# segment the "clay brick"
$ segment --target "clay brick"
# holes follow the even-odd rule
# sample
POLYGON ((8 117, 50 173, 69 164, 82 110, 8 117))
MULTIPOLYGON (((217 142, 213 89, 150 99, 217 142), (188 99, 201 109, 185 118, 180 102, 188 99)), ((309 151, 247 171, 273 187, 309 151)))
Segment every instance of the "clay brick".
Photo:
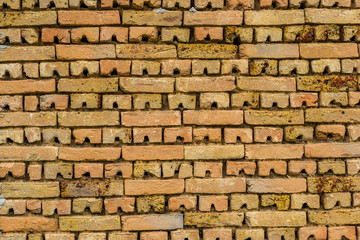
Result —
POLYGON ((122 154, 122 158, 125 160, 131 161, 146 160, 168 160, 183 159, 183 146, 180 146, 164 145, 162 146, 123 146, 122 149, 123 153, 122 154))
POLYGON ((237 240, 245 240, 249 238, 254 239, 263 239, 265 238, 265 234, 263 229, 237 229, 235 235, 237 240))
POLYGON ((74 164, 74 178, 80 178, 87 174, 89 174, 90 178, 102 178, 103 176, 103 164, 91 163, 82 163, 80 164, 74 164))
POLYGON ((6 178, 11 172, 12 177, 16 178, 23 177, 25 174, 25 164, 23 163, 0 163, 0 178, 6 178))
POLYGON ((198 110, 200 111, 186 110, 188 111, 184 111, 183 119, 183 123, 185 124, 200 125, 235 125, 242 124, 243 122, 243 111, 233 110, 198 110))
POLYGON ((221 27, 195 27, 194 32, 194 36, 196 41, 210 41, 221 42, 223 39, 223 28, 221 27))
POLYGON ((123 216, 121 217, 122 229, 125 231, 136 231, 159 230, 172 230, 176 229, 183 228, 183 214, 149 214, 145 215, 141 215, 123 216))
POLYGON ((310 107, 315 106, 313 107, 318 106, 318 94, 316 93, 303 93, 300 92, 296 93, 291 93, 290 96, 290 103, 291 107, 295 108, 299 108, 303 106, 307 106, 310 107))
POLYGON ((102 108, 105 109, 118 109, 127 110, 131 109, 132 101, 132 100, 130 95, 102 95, 102 108))
POLYGON ((129 42, 153 42, 157 41, 158 36, 158 32, 156 27, 130 27, 129 30, 129 42))
POLYGON ((298 90, 307 91, 320 91, 333 92, 353 90, 357 88, 357 78, 353 76, 327 75, 329 76, 323 75, 325 76, 307 76, 297 77, 297 86, 298 90))
POLYGON ((360 13, 359 9, 306 9, 305 12, 305 19, 307 23, 322 24, 359 24, 359 20, 358 17, 360 13))
POLYGON ((160 64, 159 62, 149 61, 134 60, 133 62, 132 60, 132 67, 131 74, 134 75, 142 76, 143 75, 150 75, 148 76, 159 75, 160 73, 160 64))
POLYGON ((296 89, 296 82, 294 78, 290 77, 238 77, 237 80, 237 86, 240 90, 257 91, 284 91, 288 92, 297 90, 296 89))
POLYGON ((286 25, 303 24, 305 23, 304 14, 304 10, 263 10, 261 11, 246 11, 245 14, 245 25, 253 26, 264 25, 286 25), (280 19, 287 19, 286 23, 280 19))
POLYGON ((304 209, 305 206, 312 209, 319 209, 320 207, 320 196, 315 194, 293 194, 291 197, 291 209, 304 209))
POLYGON ((359 55, 358 48, 357 50, 357 45, 353 43, 307 43, 309 44, 304 43, 300 45, 300 55, 301 57, 306 59, 321 58, 349 58, 358 57, 359 55))
POLYGON ((306 179, 298 178, 291 178, 289 179, 248 179, 247 182, 247 191, 253 193, 294 193, 305 192, 307 188, 306 183, 306 179))
POLYGON ((109 25, 120 24, 120 15, 118 11, 59 11, 58 14, 58 21, 60 25, 109 25))
POLYGON ((121 117, 122 125, 127 126, 172 126, 181 125, 181 116, 179 111, 153 111, 149 112, 123 112, 121 113, 121 117))
POLYGON ((30 26, 37 26, 56 25, 57 21, 57 15, 56 11, 24 11, 20 13, 18 12, 11 12, 11 11, 4 15, 0 16, 0 27, 21 26, 25 25, 30 26))
POLYGON ((11 209, 15 215, 21 215, 26 213, 26 200, 5 200, 5 203, 0 210, 0 215, 8 215, 11 209))
POLYGON ((139 109, 161 109, 162 105, 162 98, 160 94, 135 94, 137 95, 133 95, 133 103, 134 109, 138 110, 139 109))
POLYGON ((219 194, 228 193, 245 192, 246 190, 246 186, 245 179, 241 178, 219 178, 215 179, 187 179, 186 182, 186 189, 185 191, 189 193, 201 193, 212 194, 210 193, 219 194))
POLYGON ((170 180, 126 180, 125 183, 125 194, 130 196, 139 195, 143 195, 164 194, 171 194, 182 193, 184 190, 184 180, 178 179, 172 179, 170 180))
POLYGON ((179 58, 183 58, 187 59, 189 58, 210 59, 228 59, 235 58, 238 50, 238 48, 236 45, 222 44, 183 44, 179 43, 177 47, 177 53, 179 58))
POLYGON ((2 196, 9 199, 16 198, 49 198, 58 197, 60 193, 59 188, 59 183, 57 182, 27 182, 25 186, 22 182, 2 182, 2 196))
POLYGON ((101 112, 59 112, 58 115, 58 122, 60 126, 87 126, 85 127, 94 126, 114 126, 119 125, 119 113, 114 111, 105 111, 101 112))
POLYGON ((60 164, 54 163, 48 163, 44 164, 44 171, 45 179, 56 179, 58 175, 65 179, 72 179, 73 175, 73 164, 69 163, 58 163, 60 164))
POLYGON ((184 225, 187 226, 206 227, 204 228, 211 227, 221 227, 225 226, 229 227, 231 226, 238 227, 242 226, 242 223, 244 219, 244 213, 242 212, 203 212, 205 213, 197 212, 185 212, 184 219, 184 225))
POLYGON ((157 13, 154 11, 140 11, 127 10, 123 11, 122 16, 123 24, 136 25, 160 26, 181 26, 182 24, 182 12, 180 11, 170 11, 162 13, 157 13))
POLYGON ((103 131, 103 143, 108 144, 113 144, 117 142, 128 143, 130 143, 132 134, 131 133, 131 129, 121 128, 104 128, 103 131))
POLYGON ((306 144, 305 147, 305 155, 306 157, 315 158, 338 158, 359 157, 360 155, 360 151, 355 143, 312 143, 310 144, 306 144))
POLYGON ((65 217, 61 216, 63 217, 59 217, 59 229, 62 231, 95 231, 114 230, 118 230, 121 228, 120 223, 120 217, 118 216, 69 216, 65 217))
POLYGON ((99 44, 97 45, 56 45, 56 56, 58 60, 68 60, 89 59, 89 60, 96 59, 102 59, 115 58, 115 47, 114 45, 106 44, 99 44))
POLYGON ((0 217, 0 223, 2 227, 2 232, 24 232, 31 231, 29 232, 36 231, 56 231, 58 228, 58 220, 54 218, 38 217, 0 217))
POLYGON ((122 59, 122 58, 131 59, 148 59, 169 58, 177 58, 176 47, 172 45, 165 45, 137 44, 119 44, 117 45, 116 46, 116 57, 122 59))
POLYGON ((241 172, 244 172, 244 174, 249 175, 255 175, 256 167, 256 163, 254 162, 243 162, 227 161, 226 166, 226 174, 229 175, 237 176, 241 174, 241 172))
POLYGON ((99 161, 97 160, 113 161, 119 159, 121 154, 121 149, 120 147, 116 148, 93 148, 89 147, 83 148, 61 147, 59 149, 59 159, 63 160, 72 161, 81 161, 85 160, 90 161, 99 161))
POLYGON ((259 176, 269 176, 271 173, 272 170, 274 174, 279 175, 286 175, 287 171, 287 165, 285 161, 259 161, 258 164, 258 172, 259 176))
POLYGON ((321 140, 325 140, 329 139, 334 140, 341 140, 344 138, 346 129, 345 130, 345 126, 341 125, 317 125, 315 129, 315 135, 316 139, 321 140))
POLYGON ((186 12, 184 12, 184 26, 209 25, 242 25, 243 19, 243 13, 242 11, 234 10, 230 10, 226 11, 211 11, 213 12, 208 11, 186 12))
POLYGON ((317 225, 340 225, 357 224, 359 221, 359 216, 360 212, 358 210, 348 209, 338 209, 340 210, 320 211, 309 211, 308 214, 308 222, 310 223, 314 223, 317 225))
POLYGON ((144 162, 136 162, 135 164, 134 162, 133 173, 134 177, 139 178, 146 176, 150 176, 161 177, 161 164, 157 162, 152 162, 148 163, 144 162))
POLYGON ((197 230, 177 230, 175 231, 171 231, 171 239, 176 240, 182 240, 186 238, 194 240, 200 240, 199 233, 199 231, 197 230))
MULTIPOLYGON (((238 27, 232 26, 230 27, 225 27, 225 41, 228 43, 232 43, 237 44, 237 42, 247 43, 251 43, 253 40, 253 32, 254 32, 252 28, 242 27, 238 27)), ((230 1, 234 1, 236 0, 232 0, 230 1)))
POLYGON ((194 128, 193 133, 195 142, 208 142, 219 143, 221 142, 222 136, 221 129, 219 128, 194 128))
POLYGON ((55 92, 56 88, 54 79, 49 79, 47 80, 27 80, 5 81, 0 81, 0 94, 15 94, 34 93, 48 93, 55 92))
POLYGON ((279 73, 282 75, 287 75, 294 74, 303 75, 308 73, 309 71, 309 62, 305 60, 280 60, 279 63, 279 73))
POLYGON ((117 75, 126 75, 130 74, 130 69, 131 61, 125 60, 100 60, 100 67, 101 75, 103 75, 110 76, 114 74, 117 75))
POLYGON ((0 78, 4 79, 9 78, 21 78, 22 74, 22 65, 20 64, 15 63, 13 64, 9 63, 11 64, 0 64, 0 78))
POLYGON ((230 228, 226 229, 204 229, 203 232, 203 238, 206 240, 213 240, 218 238, 221 239, 231 239, 232 237, 232 229, 228 229, 230 228))
POLYGON ((243 44, 239 46, 239 51, 240 57, 245 58, 272 58, 276 59, 293 58, 299 58, 299 49, 298 45, 294 44, 243 44))
POLYGON ((265 212, 247 212, 246 215, 247 224, 252 227, 276 227, 280 226, 293 227, 302 226, 306 225, 306 213, 304 212, 290 212, 272 211, 269 211, 265 212), (268 221, 264 219, 269 219, 270 217, 273 221, 268 221))
POLYGON ((197 77, 193 78, 183 77, 176 78, 176 90, 182 92, 212 92, 227 91, 231 91, 235 89, 236 88, 235 83, 235 77, 229 76, 223 76, 221 77, 197 77))
POLYGON ((317 165, 315 161, 290 161, 288 164, 288 171, 290 175, 297 175, 303 173, 301 172, 305 172, 308 175, 315 175, 317 169, 317 165))
POLYGON ((190 127, 181 127, 177 128, 176 127, 172 128, 165 128, 164 131, 164 142, 167 143, 172 143, 180 141, 185 143, 186 142, 192 142, 192 128, 190 127))
POLYGON ((186 160, 196 160, 203 159, 201 160, 215 159, 219 160, 220 159, 234 159, 243 158, 244 156, 244 146, 242 145, 210 145, 204 146, 200 145, 198 146, 184 146, 184 156, 186 160))
POLYGON ((123 195, 123 181, 117 180, 80 180, 72 181, 68 180, 64 180, 60 182, 61 197, 87 197, 110 196, 119 196, 123 195))
POLYGON ((175 79, 173 78, 146 78, 126 77, 121 77, 119 82, 120 88, 121 89, 125 92, 131 93, 134 92, 155 93, 172 93, 174 90, 174 85, 175 79))
POLYGON ((135 198, 132 198, 124 197, 122 198, 117 198, 105 199, 104 202, 105 209, 106 213, 111 214, 117 213, 119 209, 120 208, 122 212, 134 212, 135 204, 135 198))
POLYGON ((209 173, 209 176, 213 178, 221 178, 222 176, 222 165, 221 163, 213 162, 195 162, 194 165, 194 176, 197 177, 206 177, 207 173, 209 173))
POLYGON ((228 74, 232 73, 247 74, 248 72, 248 60, 244 59, 238 59, 236 60, 221 60, 221 74, 228 74))
POLYGON ((46 200, 42 201, 42 211, 44 216, 50 216, 55 214, 55 209, 57 213, 59 215, 70 215, 71 211, 71 200, 66 200, 62 199, 60 200, 46 200))
POLYGON ((83 144, 87 138, 90 143, 101 143, 102 141, 102 134, 101 129, 75 129, 72 133, 75 139, 75 143, 79 144, 83 144))
POLYGON ((84 108, 91 109, 95 109, 100 107, 101 100, 101 96, 98 94, 93 94, 89 93, 91 94, 71 94, 70 97, 71 100, 70 103, 72 109, 79 109, 84 108))
POLYGON ((216 60, 193 60, 192 63, 192 74, 195 75, 201 75, 205 74, 206 75, 219 74, 220 72, 220 61, 216 60))
MULTIPOLYGON (((246 123, 252 125, 267 125, 271 124, 276 125, 293 125, 304 124, 304 113, 302 110, 278 111, 274 111, 254 110, 246 110, 244 114, 245 122, 246 123)), ((309 109, 305 110, 308 111, 309 109)))
POLYGON ((108 178, 112 178, 117 176, 118 175, 124 178, 130 178, 132 175, 132 164, 130 163, 116 163, 112 164, 105 164, 105 177, 108 178))
POLYGON ((40 180, 42 177, 42 165, 38 164, 32 164, 28 166, 27 170, 30 180, 40 180))
POLYGON ((175 211, 183 209, 190 210, 195 210, 197 205, 197 198, 194 196, 190 196, 182 195, 184 196, 177 197, 173 197, 169 198, 168 203, 168 207, 170 211, 175 211))

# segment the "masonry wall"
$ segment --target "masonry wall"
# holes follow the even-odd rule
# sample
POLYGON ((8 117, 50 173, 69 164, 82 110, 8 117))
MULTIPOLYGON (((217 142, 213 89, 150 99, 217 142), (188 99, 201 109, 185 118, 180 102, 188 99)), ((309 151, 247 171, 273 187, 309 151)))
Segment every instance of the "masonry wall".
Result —
POLYGON ((255 240, 360 239, 360 133, 359 82, 360 0, 340 0, 148 0, 5 0, 0 9, 0 181, 0 240, 199 240, 255 240))

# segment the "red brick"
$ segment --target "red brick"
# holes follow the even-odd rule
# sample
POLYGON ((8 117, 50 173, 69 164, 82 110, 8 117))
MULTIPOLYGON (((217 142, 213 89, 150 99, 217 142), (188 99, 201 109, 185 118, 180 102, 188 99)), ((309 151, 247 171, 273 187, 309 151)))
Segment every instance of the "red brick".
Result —
POLYGON ((56 231, 58 228, 58 221, 56 218, 36 217, 0 217, 0 223, 2 231, 3 232, 12 232, 31 231, 29 232, 36 231, 34 232, 41 231, 56 231))
POLYGON ((168 160, 183 159, 184 157, 183 146, 175 146, 171 145, 165 146, 167 145, 163 145, 161 146, 123 146, 122 148, 123 154, 122 152, 122 157, 124 160, 133 161, 160 160, 168 160))
POLYGON ((90 161, 99 161, 97 160, 113 161, 119 159, 121 155, 121 149, 120 147, 116 148, 93 148, 89 147, 83 148, 59 147, 59 159, 63 160, 74 161, 81 161, 85 160, 90 161))
POLYGON ((56 45, 56 55, 58 60, 68 60, 89 59, 102 59, 115 58, 115 47, 114 45, 106 44, 99 44, 97 45, 56 45))
POLYGON ((50 79, 46 80, 27 80, 5 81, 0 81, 0 94, 15 94, 34 93, 46 93, 55 92, 56 90, 56 84, 54 79, 50 79))
POLYGON ((41 34, 43 44, 44 43, 54 43, 56 38, 59 42, 60 43, 70 43, 70 31, 69 29, 53 28, 43 28, 41 34))
POLYGON ((289 144, 273 145, 261 144, 257 144, 255 145, 246 145, 245 148, 245 158, 250 159, 301 159, 304 153, 304 149, 303 145, 299 144, 289 144))
POLYGON ((153 111, 149 112, 122 112, 121 115, 121 121, 122 125, 127 126, 172 126, 181 125, 181 115, 179 111, 153 111))
POLYGON ((183 123, 185 124, 200 125, 239 125, 243 123, 243 111, 235 110, 196 110, 198 111, 192 110, 186 110, 188 111, 184 111, 183 118, 183 123))
POLYGON ((186 182, 186 192, 189 193, 200 193, 215 194, 228 193, 245 192, 246 190, 246 184, 245 179, 241 178, 219 178, 217 179, 187 179, 186 182))
POLYGON ((353 43, 306 43, 308 44, 303 43, 305 44, 300 44, 300 55, 301 57, 306 59, 321 58, 351 58, 358 57, 359 55, 357 44, 353 43))
POLYGON ((182 92, 206 92, 231 91, 235 89, 236 88, 235 83, 235 78, 232 76, 224 76, 220 77, 195 77, 191 78, 183 77, 176 78, 176 90, 182 92))

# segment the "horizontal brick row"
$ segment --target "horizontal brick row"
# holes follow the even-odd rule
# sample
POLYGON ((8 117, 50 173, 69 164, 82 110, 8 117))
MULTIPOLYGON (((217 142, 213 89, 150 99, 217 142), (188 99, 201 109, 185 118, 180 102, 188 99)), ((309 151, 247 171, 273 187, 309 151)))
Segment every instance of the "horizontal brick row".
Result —
POLYGON ((96 148, 98 147, 89 147, 79 148, 73 147, 37 146, 33 147, 23 146, 0 146, 0 160, 5 161, 54 161, 58 159, 72 161, 83 161, 87 160, 94 161, 114 161, 118 159, 122 156, 122 159, 129 161, 164 160, 179 160, 184 159, 188 160, 225 159, 237 159, 242 158, 259 160, 264 159, 300 159, 304 156, 310 158, 348 158, 360 156, 360 149, 357 143, 311 143, 307 144, 263 144, 243 145, 239 144, 235 145, 193 145, 189 146, 177 145, 132 146, 112 147, 96 148), (11 148, 16 152, 9 152, 11 148))
MULTIPOLYGON (((176 178, 185 179, 193 177, 200 178, 210 177, 213 178, 221 178, 224 176, 272 176, 272 175, 283 176, 289 175, 294 176, 311 176, 327 174, 340 175, 348 174, 352 176, 358 174, 360 170, 360 161, 351 159, 346 161, 332 160, 322 160, 317 162, 314 160, 306 159, 302 161, 292 160, 287 162, 286 160, 269 160, 263 161, 259 160, 245 161, 228 161, 224 164, 220 161, 193 162, 189 161, 184 162, 180 161, 171 162, 165 161, 161 162, 142 162, 136 161, 133 163, 129 162, 115 163, 93 163, 81 161, 73 164, 68 162, 60 163, 45 163, 27 164, 23 162, 14 162, 0 163, 0 178, 28 178, 33 181, 44 179, 54 180, 60 177, 64 179, 68 179, 91 178, 96 179, 103 178, 112 179, 145 178, 149 177, 158 178, 176 178)), ((319 192, 321 188, 326 192, 331 191, 330 187, 323 187, 319 185, 323 180, 339 181, 344 180, 345 186, 349 187, 351 183, 345 183, 349 180, 355 180, 352 178, 332 177, 328 177, 308 178, 309 192, 319 192)), ((200 182, 193 181, 196 185, 200 185, 201 179, 200 182)), ((342 191, 340 187, 336 191, 342 191)), ((194 187, 189 188, 194 190, 194 187)))
POLYGON ((70 77, 93 78, 99 76, 127 76, 131 75, 136 76, 151 77, 160 76, 187 76, 191 75, 195 77, 204 76, 215 76, 220 74, 225 75, 230 79, 228 75, 249 75, 253 76, 266 75, 274 76, 279 75, 294 75, 292 74, 304 75, 312 73, 320 75, 314 77, 310 76, 304 76, 308 79, 316 78, 350 80, 356 78, 353 76, 339 76, 327 75, 340 73, 351 74, 357 74, 360 70, 360 60, 358 59, 321 59, 308 61, 306 60, 279 60, 272 59, 250 60, 244 59, 222 60, 163 60, 159 62, 150 60, 112 60, 90 61, 58 62, 24 63, 7 63, 0 64, 0 79, 10 80, 11 79, 33 78, 70 77))
POLYGON ((65 44, 72 43, 76 44, 83 43, 108 43, 112 42, 127 43, 151 43, 160 41, 166 43, 179 42, 183 43, 194 42, 217 43, 221 42, 228 43, 233 43, 237 45, 241 43, 288 42, 321 42, 329 40, 333 42, 360 42, 359 26, 326 24, 327 25, 300 25, 288 26, 283 28, 278 26, 268 27, 224 27, 220 26, 206 27, 197 26, 184 28, 174 27, 138 26, 128 26, 118 27, 114 26, 100 27, 93 26, 89 27, 65 28, 43 28, 39 30, 35 28, 11 28, 1 29, 2 33, 0 39, 0 43, 11 44, 37 44, 41 43, 48 44, 52 43, 65 44))
POLYGON ((238 47, 231 44, 189 44, 167 45, 135 44, 123 44, 117 45, 109 44, 89 45, 91 44, 79 45, 33 46, 23 47, 25 46, 4 46, 0 52, 0 56, 1 62, 22 61, 68 60, 86 60, 109 59, 117 58, 120 59, 162 59, 177 58, 184 59, 194 58, 207 59, 232 59, 237 58, 237 52, 240 58, 250 58, 297 59, 300 57, 305 59, 332 58, 354 58, 359 57, 358 45, 354 43, 302 43, 298 44, 292 43, 278 43, 268 44, 243 44, 238 47))

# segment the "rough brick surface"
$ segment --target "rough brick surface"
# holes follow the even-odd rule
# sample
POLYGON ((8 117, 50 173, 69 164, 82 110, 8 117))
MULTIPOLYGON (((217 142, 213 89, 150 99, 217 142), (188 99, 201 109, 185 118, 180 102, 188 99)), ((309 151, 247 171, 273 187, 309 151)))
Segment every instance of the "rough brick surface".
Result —
POLYGON ((15 240, 288 240, 360 240, 360 0, 86 0, 2 0, 0 7, 0 240, 15 240))

